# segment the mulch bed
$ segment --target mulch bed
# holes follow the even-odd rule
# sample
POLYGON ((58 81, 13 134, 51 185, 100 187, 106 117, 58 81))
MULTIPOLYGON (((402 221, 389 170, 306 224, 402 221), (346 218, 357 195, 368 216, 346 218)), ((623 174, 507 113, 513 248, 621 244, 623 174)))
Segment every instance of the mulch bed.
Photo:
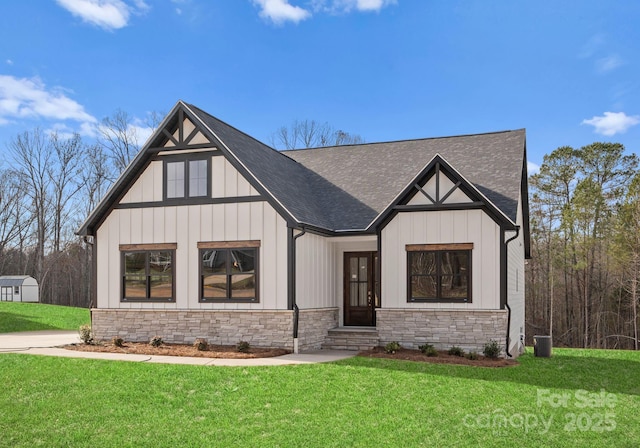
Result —
POLYGON ((472 360, 462 357, 450 355, 445 351, 438 351, 438 356, 427 356, 418 350, 414 350, 402 348, 393 353, 386 353, 382 347, 378 347, 371 350, 360 352, 359 356, 375 358, 383 358, 421 362, 445 364, 452 364, 485 367, 503 367, 514 366, 519 364, 516 360, 504 359, 505 358, 492 359, 481 356, 476 360, 472 360))
POLYGON ((208 350, 204 351, 199 351, 193 345, 175 344, 170 344, 164 343, 158 347, 153 347, 149 343, 127 342, 121 347, 117 347, 110 342, 104 342, 93 344, 72 344, 64 346, 65 349, 90 352, 99 352, 125 354, 160 355, 167 356, 179 356, 236 359, 263 358, 285 355, 291 352, 287 350, 275 348, 265 348, 251 347, 248 352, 238 352, 235 346, 210 345, 208 350))

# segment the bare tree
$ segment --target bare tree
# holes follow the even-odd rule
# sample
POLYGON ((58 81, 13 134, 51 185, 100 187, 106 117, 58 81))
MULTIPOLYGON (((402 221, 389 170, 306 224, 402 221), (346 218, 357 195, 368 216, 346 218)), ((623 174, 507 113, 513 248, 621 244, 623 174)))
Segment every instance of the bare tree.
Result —
POLYGON ((326 122, 322 123, 312 120, 307 119, 300 121, 296 120, 288 127, 284 126, 279 128, 276 132, 271 135, 269 142, 274 148, 291 150, 295 149, 333 146, 364 143, 364 139, 358 135, 349 133, 341 130, 337 130, 326 122))
POLYGON ((48 170, 52 153, 49 141, 46 136, 39 128, 30 132, 26 131, 13 139, 9 144, 9 148, 23 180, 28 187, 26 191, 31 201, 31 208, 35 225, 36 265, 35 269, 37 278, 40 280, 43 270, 46 238, 50 222, 48 218, 51 204, 50 197, 50 176, 48 170))
POLYGON ((99 141, 109 152, 117 174, 123 171, 140 149, 140 144, 136 128, 133 124, 133 118, 126 112, 119 109, 112 116, 104 118, 99 128, 99 141))

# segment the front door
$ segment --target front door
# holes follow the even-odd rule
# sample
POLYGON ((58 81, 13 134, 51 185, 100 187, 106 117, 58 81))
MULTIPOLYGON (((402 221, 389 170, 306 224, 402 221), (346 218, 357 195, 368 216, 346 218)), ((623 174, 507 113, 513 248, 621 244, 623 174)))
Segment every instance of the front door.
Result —
POLYGON ((375 307, 379 306, 378 301, 376 274, 377 256, 377 252, 346 252, 344 255, 344 326, 375 326, 375 307))

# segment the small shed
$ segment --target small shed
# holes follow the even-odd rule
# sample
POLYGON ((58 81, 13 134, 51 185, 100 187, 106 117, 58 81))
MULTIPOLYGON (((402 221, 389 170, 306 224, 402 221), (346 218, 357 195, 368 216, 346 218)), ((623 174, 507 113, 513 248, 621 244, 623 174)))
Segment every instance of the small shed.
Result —
POLYGON ((24 275, 20 276, 0 276, 0 301, 17 302, 39 302, 39 287, 37 281, 32 277, 24 275))

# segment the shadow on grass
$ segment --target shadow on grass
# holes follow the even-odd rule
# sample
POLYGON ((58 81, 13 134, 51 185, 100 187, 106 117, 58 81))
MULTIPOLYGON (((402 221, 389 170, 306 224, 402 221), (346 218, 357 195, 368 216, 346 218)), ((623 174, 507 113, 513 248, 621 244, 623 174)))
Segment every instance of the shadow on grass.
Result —
POLYGON ((552 358, 536 358, 529 352, 518 358, 519 365, 510 367, 492 368, 440 364, 362 357, 357 357, 337 363, 355 366, 400 371, 408 373, 422 374, 479 380, 512 382, 525 384, 548 389, 582 389, 593 392, 599 392, 603 389, 607 392, 634 395, 640 395, 640 383, 638 379, 640 372, 640 353, 607 351, 583 350, 555 350, 552 358))
POLYGON ((4 312, 0 312, 0 333, 5 333, 29 331, 50 330, 64 330, 64 328, 50 325, 39 321, 28 315, 18 314, 14 312, 8 313, 4 312))

